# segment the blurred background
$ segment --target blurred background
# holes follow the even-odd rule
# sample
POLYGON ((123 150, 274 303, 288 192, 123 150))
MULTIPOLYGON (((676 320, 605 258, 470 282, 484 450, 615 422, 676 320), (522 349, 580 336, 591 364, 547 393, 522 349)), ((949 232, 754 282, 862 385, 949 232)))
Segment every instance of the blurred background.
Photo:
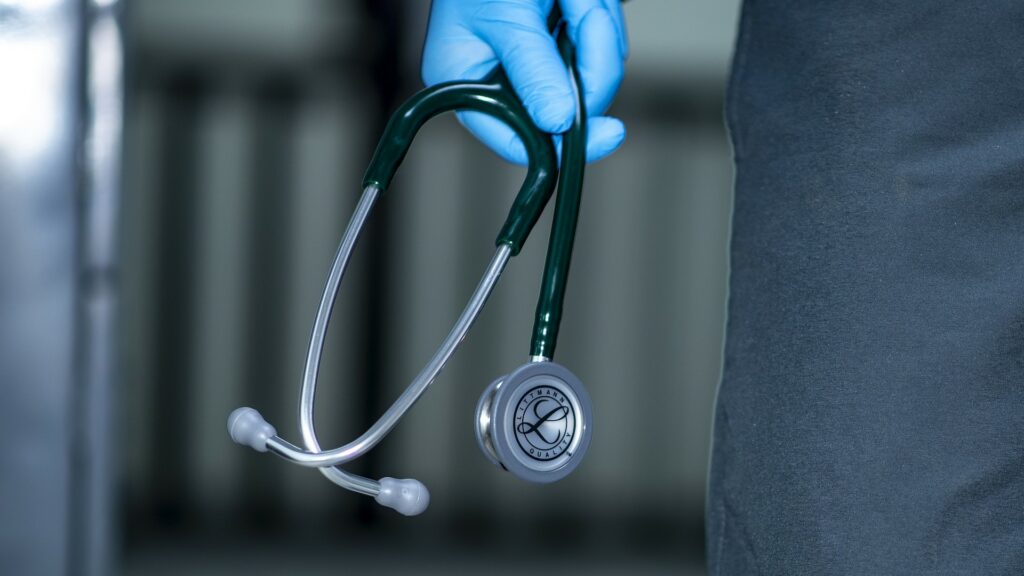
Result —
MULTIPOLYGON (((626 122, 629 136, 618 154, 589 167, 557 359, 583 379, 595 403, 594 439, 586 459, 572 476, 553 486, 529 486, 494 468, 479 452, 471 429, 474 406, 487 383, 525 362, 551 216, 546 214, 520 256, 513 260, 476 326, 438 381, 388 439, 350 469, 369 476, 416 477, 433 493, 429 513, 411 520, 328 483, 319 474, 231 444, 225 416, 240 404, 256 407, 288 438, 297 439, 297 397, 309 330, 332 255, 356 200, 364 168, 391 110, 422 85, 417 71, 430 3, 422 0, 0 0, 0 58, 6 78, 0 117, 0 331, 0 574, 316 574, 491 573, 702 574, 704 498, 713 400, 720 371, 725 306, 732 167, 721 107, 740 0, 638 0, 624 5, 632 45, 626 80, 611 112, 626 122)), ((394 185, 378 204, 342 289, 322 370, 317 419, 323 444, 341 444, 367 428, 405 387, 450 329, 493 252, 493 239, 525 171, 501 162, 445 115, 423 128, 394 185)))

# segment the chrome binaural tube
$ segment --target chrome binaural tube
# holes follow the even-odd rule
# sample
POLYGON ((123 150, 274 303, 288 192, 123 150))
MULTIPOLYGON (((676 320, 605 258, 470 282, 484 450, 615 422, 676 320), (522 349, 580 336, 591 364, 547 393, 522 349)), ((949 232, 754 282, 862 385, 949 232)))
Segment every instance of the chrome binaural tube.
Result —
MULTIPOLYGON (((403 393, 373 425, 357 439, 343 446, 325 451, 320 450, 312 424, 312 418, 315 390, 315 370, 322 347, 322 332, 326 327, 326 323, 318 329, 314 329, 314 340, 317 344, 310 347, 310 355, 317 355, 316 363, 308 366, 314 369, 308 374, 312 377, 304 380, 300 416, 309 424, 302 427, 307 449, 300 448, 275 435, 267 440, 266 448, 277 455, 303 466, 321 468, 330 479, 335 482, 335 474, 328 475, 326 467, 336 466, 359 457, 375 446, 391 431, 401 418, 413 405, 439 374, 467 333, 486 302, 511 255, 511 249, 503 244, 496 251, 475 291, 452 329, 434 355, 403 393)), ((345 483, 339 485, 373 496, 373 481, 336 469, 345 483), (356 483, 358 487, 350 488, 349 482, 356 483)), ((340 262, 341 272, 345 262, 340 262)))
POLYGON ((229 418, 228 428, 233 440, 262 452, 269 451, 302 466, 319 468, 323 475, 341 487, 376 498, 380 502, 406 513, 419 513, 429 500, 429 495, 423 486, 414 480, 399 481, 387 478, 378 481, 344 471, 337 466, 361 456, 378 444, 395 426, 434 381, 466 335, 492 292, 512 253, 511 247, 503 244, 498 247, 469 301, 446 338, 429 361, 401 395, 369 429, 356 439, 343 446, 327 450, 321 448, 314 426, 315 399, 318 374, 327 332, 340 284, 359 236, 381 190, 374 184, 365 188, 341 241, 321 297, 308 348, 300 395, 300 426, 304 447, 297 446, 278 436, 276 429, 251 408, 239 408, 229 418))
MULTIPOLYGON (((250 408, 239 408, 229 416, 228 425, 229 433, 234 440, 262 452, 269 451, 300 465, 319 468, 326 477, 341 487, 382 500, 392 499, 397 486, 402 482, 392 479, 374 480, 344 471, 337 466, 361 456, 378 444, 393 428, 432 383, 465 337, 492 292, 512 253, 511 248, 503 244, 498 247, 469 301, 449 333, 428 363, 387 411, 359 438, 343 446, 325 451, 321 448, 315 431, 314 414, 317 379, 327 331, 336 298, 344 273, 361 231, 380 192, 378 186, 366 186, 340 243, 320 301, 308 349, 300 395, 300 427, 305 447, 296 446, 277 435, 276 429, 264 420, 257 411, 250 408), (389 488, 382 488, 382 480, 390 481, 389 488)), ((393 505, 398 509, 408 504, 406 511, 420 509, 409 503, 393 505)), ((424 494, 421 504, 430 498, 424 489, 412 491, 424 494)))
MULTIPOLYGON (((323 291, 314 323, 307 352, 300 395, 299 412, 300 430, 306 449, 311 452, 321 452, 314 424, 314 409, 317 380, 327 331, 339 288, 350 258, 366 221, 380 193, 380 187, 370 185, 365 188, 342 238, 323 291)), ((348 472, 336 467, 327 467, 320 470, 327 479, 344 488, 370 496, 376 496, 381 488, 378 481, 348 472)))

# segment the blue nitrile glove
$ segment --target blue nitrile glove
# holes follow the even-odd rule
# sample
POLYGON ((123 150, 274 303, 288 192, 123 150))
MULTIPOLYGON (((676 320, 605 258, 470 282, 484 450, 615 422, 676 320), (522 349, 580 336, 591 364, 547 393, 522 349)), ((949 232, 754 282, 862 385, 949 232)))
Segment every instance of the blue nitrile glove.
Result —
MULTIPOLYGON (((537 126, 546 132, 557 133, 566 131, 572 122, 575 106, 573 92, 566 69, 545 22, 555 0, 434 0, 423 57, 422 76, 427 86, 447 81, 482 79, 499 63, 503 66, 513 87, 537 126)), ((588 119, 587 159, 592 162, 613 152, 624 140, 625 130, 620 120, 602 115, 609 106, 621 81, 628 50, 624 21, 619 0, 558 0, 577 51, 577 65, 584 88, 588 119)), ((476 136, 505 159, 520 164, 528 162, 524 146, 512 130, 499 120, 480 113, 459 113, 459 120, 476 136)))

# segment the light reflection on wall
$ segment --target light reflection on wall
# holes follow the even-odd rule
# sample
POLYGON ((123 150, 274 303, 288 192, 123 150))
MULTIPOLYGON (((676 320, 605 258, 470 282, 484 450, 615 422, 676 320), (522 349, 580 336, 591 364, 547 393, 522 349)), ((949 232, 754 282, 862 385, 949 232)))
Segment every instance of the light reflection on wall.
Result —
POLYGON ((4 76, 3 102, 0 108, 0 153, 12 164, 21 164, 40 154, 52 142, 59 117, 51 112, 61 106, 61 90, 68 63, 63 57, 65 48, 60 40, 54 37, 51 28, 59 25, 51 21, 41 27, 37 24, 55 2, 51 0, 40 2, 31 1, 17 2, 8 0, 0 3, 0 68, 4 76))

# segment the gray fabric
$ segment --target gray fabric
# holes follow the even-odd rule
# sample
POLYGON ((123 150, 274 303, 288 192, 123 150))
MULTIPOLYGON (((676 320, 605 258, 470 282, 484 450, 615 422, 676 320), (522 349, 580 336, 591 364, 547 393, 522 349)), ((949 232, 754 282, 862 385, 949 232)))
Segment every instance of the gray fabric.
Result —
POLYGON ((1024 1, 843 2, 748 0, 745 5, 727 107, 737 166, 729 314, 724 378, 718 395, 708 507, 708 549, 710 574, 1024 574, 1024 115, 1024 1))

